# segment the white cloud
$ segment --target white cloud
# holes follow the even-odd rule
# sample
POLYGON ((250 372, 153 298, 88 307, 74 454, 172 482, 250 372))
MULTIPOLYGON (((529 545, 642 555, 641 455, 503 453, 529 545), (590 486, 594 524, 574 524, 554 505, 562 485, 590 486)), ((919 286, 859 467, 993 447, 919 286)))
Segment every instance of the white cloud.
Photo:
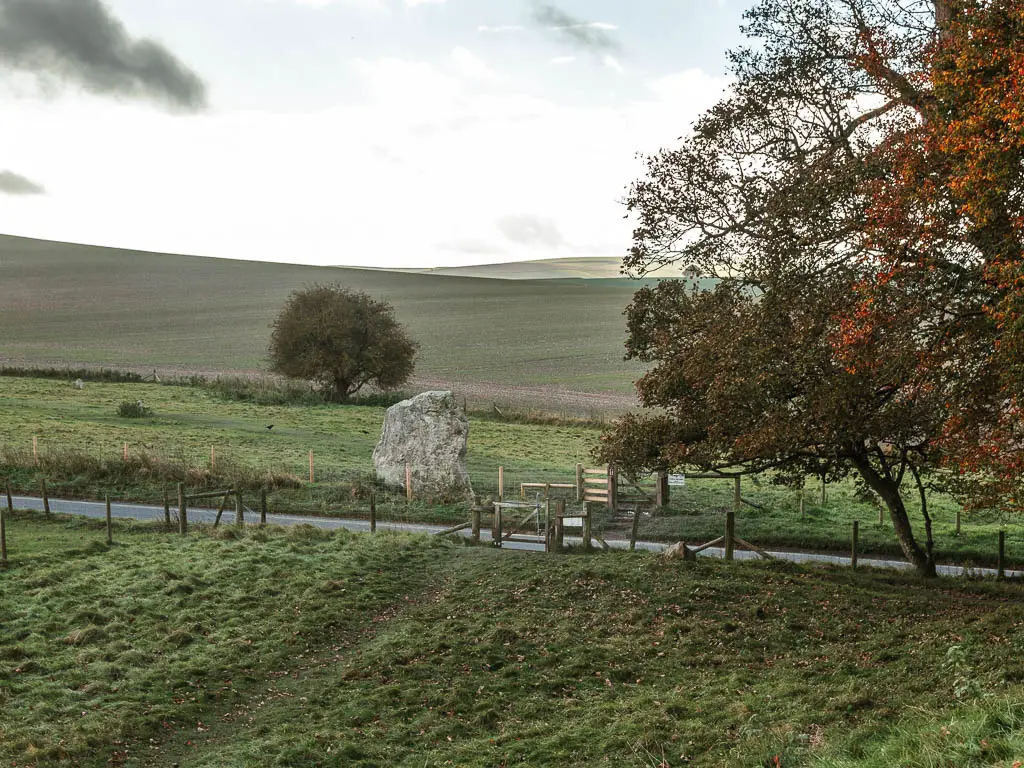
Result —
POLYGON ((503 25, 495 26, 481 25, 476 29, 480 32, 517 32, 524 31, 525 27, 518 25, 503 25))
POLYGON ((575 24, 565 28, 585 28, 609 31, 614 31, 619 29, 619 26, 615 24, 603 22, 589 22, 585 23, 575 24))
POLYGON ((446 0, 404 0, 404 5, 409 8, 416 7, 421 5, 430 4, 442 4, 448 1, 446 0))
POLYGON ((560 56, 551 59, 549 63, 553 65, 563 65, 572 63, 576 61, 577 57, 575 56, 560 56))
POLYGON ((295 262, 387 266, 452 264, 551 256, 621 254, 629 245, 632 225, 618 202, 643 169, 635 154, 673 145, 695 117, 718 98, 726 82, 694 70, 653 80, 630 102, 615 106, 568 105, 503 88, 501 93, 478 89, 466 73, 448 74, 440 66, 397 58, 360 59, 353 65, 366 89, 367 99, 316 112, 288 114, 258 112, 218 113, 179 119, 131 105, 78 97, 19 104, 17 118, 0 121, 0 167, 13 166, 46 184, 47 197, 0 198, 0 212, 11 234, 164 251, 295 262), (537 220, 537 236, 508 238, 510 216, 537 220))
POLYGON ((480 57, 463 47, 456 47, 451 53, 449 58, 458 73, 464 77, 477 80, 495 80, 499 79, 498 73, 488 66, 480 57))
POLYGON ((619 73, 624 73, 625 70, 620 61, 615 57, 609 54, 605 54, 602 59, 602 63, 607 67, 619 73))

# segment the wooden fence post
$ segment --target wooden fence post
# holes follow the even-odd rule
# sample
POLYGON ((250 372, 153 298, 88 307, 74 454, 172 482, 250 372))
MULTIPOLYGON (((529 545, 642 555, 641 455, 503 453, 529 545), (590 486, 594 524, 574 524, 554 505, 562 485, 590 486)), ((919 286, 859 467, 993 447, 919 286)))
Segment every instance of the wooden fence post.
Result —
POLYGON ((48 495, 47 485, 45 477, 40 480, 41 487, 41 491, 45 513, 48 515, 50 514, 50 507, 48 495))
POLYGON ((171 520, 169 494, 166 485, 163 490, 164 520, 166 526, 169 530, 171 526, 171 520))
POLYGON ((113 541, 112 534, 112 521, 111 504, 109 495, 105 495, 105 518, 106 526, 107 546, 112 545, 113 541))
POLYGON ((556 503, 554 539, 554 548, 555 552, 562 552, 564 545, 564 527, 563 523, 564 519, 566 503, 564 499, 558 499, 556 503))
POLYGON ((33 438, 33 453, 34 465, 37 466, 39 465, 38 449, 38 436, 34 435, 33 438))
POLYGON ((608 507, 613 516, 618 514, 617 474, 617 466, 612 462, 608 467, 608 507))
POLYGON ((858 557, 859 522, 860 521, 853 521, 852 526, 851 557, 851 568, 857 569, 858 557))
POLYGON ((584 550, 589 551, 592 549, 592 506, 590 502, 584 502, 583 531, 583 544, 584 550))
POLYGON ((576 463, 576 502, 580 504, 583 500, 584 494, 584 475, 582 463, 576 463))
POLYGON ((265 527, 267 523, 268 506, 267 501, 267 489, 263 486, 260 491, 260 526, 265 527))
POLYGON ((504 467, 499 465, 498 470, 498 501, 503 503, 504 499, 504 467))
POLYGON ((884 523, 884 508, 880 503, 878 509, 878 525, 883 527, 884 523))
POLYGON ((6 483, 6 498, 7 508, 9 513, 13 513, 14 509, 13 505, 13 501, 10 483, 6 483))
POLYGON ((495 546, 500 548, 502 545, 503 530, 502 507, 500 503, 496 503, 494 506, 494 533, 493 537, 495 546))
POLYGON ((480 539, 481 523, 481 511, 478 506, 474 505, 471 512, 471 535, 472 541, 479 543, 480 539))
POLYGON ((185 487, 184 483, 178 483, 179 518, 179 534, 183 536, 187 535, 187 530, 188 526, 187 519, 187 510, 185 492, 185 487))
POLYGON ((129 458, 129 454, 128 443, 126 440, 123 445, 123 461, 127 462, 129 458))
POLYGON ((244 526, 244 511, 242 494, 240 490, 236 490, 235 497, 235 524, 239 526, 244 526))
POLYGON ((641 511, 638 503, 634 508, 632 525, 631 529, 629 551, 635 551, 638 532, 638 528, 641 511))
POLYGON ((998 536, 998 549, 997 572, 997 578, 1001 580, 1005 579, 1005 531, 1000 529, 998 536))
POLYGON ((660 509, 665 507, 669 504, 670 498, 670 490, 668 473, 663 471, 659 471, 656 476, 656 506, 660 509))
POLYGON ((8 563, 6 532, 6 521, 7 513, 0 507, 0 567, 6 567, 8 563))
POLYGON ((405 466, 405 484, 407 501, 412 501, 413 495, 411 465, 407 462, 405 466))
POLYGON ((309 481, 311 484, 315 482, 314 463, 314 455, 313 450, 309 450, 309 481))
POLYGON ((806 520, 805 505, 805 501, 804 490, 802 487, 799 494, 799 508, 801 520, 806 520))
POLYGON ((955 525, 955 535, 959 536, 961 533, 961 510, 957 508, 956 512, 955 525))
POLYGON ((545 524, 544 528, 545 532, 545 552, 550 553, 552 549, 552 535, 553 535, 551 523, 551 510, 550 487, 547 488, 548 495, 545 501, 545 524))
POLYGON ((372 534, 376 532, 377 522, 376 497, 375 492, 371 492, 370 499, 370 531, 372 534))
POLYGON ((821 480, 821 506, 824 508, 826 504, 826 481, 824 473, 821 480))
POLYGON ((726 515, 725 546, 725 561, 732 561, 734 557, 735 533, 735 511, 729 511, 726 515))
POLYGON ((216 461, 215 446, 211 445, 210 450, 210 460, 211 470, 216 470, 216 461))

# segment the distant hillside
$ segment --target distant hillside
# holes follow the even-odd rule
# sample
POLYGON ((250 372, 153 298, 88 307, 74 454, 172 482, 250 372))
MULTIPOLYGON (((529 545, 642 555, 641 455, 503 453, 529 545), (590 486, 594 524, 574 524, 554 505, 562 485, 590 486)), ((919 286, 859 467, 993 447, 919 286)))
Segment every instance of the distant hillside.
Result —
MULTIPOLYGON (((578 258, 562 258, 457 267, 442 267, 426 269, 412 269, 392 270, 428 274, 513 280, 562 279, 623 279, 621 272, 622 259, 618 257, 580 257, 578 258)), ((663 275, 660 271, 658 277, 675 277, 681 274, 681 270, 666 270, 663 275)))
POLYGON ((337 281, 390 300, 423 348, 417 373, 420 380, 443 385, 466 384, 486 398, 489 386, 532 393, 556 390, 628 394, 640 369, 623 361, 624 321, 622 314, 638 283, 622 280, 505 280, 329 267, 314 267, 150 253, 0 236, 0 362, 65 363, 210 371, 249 371, 263 368, 270 323, 290 291, 309 283, 337 281))

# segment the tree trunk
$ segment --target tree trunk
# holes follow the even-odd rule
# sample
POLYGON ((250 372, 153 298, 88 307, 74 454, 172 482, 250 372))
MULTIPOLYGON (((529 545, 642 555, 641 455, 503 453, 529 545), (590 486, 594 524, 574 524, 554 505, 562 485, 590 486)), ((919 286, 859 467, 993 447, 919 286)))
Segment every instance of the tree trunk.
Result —
POLYGON ((880 497, 888 509, 898 541, 905 555, 917 570, 920 575, 926 578, 935 578, 937 574, 933 553, 922 548, 915 539, 911 523, 897 483, 890 479, 879 474, 866 458, 856 458, 851 461, 868 484, 880 497))

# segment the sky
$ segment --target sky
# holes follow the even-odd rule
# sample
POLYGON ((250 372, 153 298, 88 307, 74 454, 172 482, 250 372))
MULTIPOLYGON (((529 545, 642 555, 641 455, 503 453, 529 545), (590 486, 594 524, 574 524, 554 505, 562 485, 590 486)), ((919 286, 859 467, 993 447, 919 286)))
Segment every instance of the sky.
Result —
POLYGON ((505 0, 0 0, 0 96, 6 104, 0 127, 0 233, 145 250, 294 263, 389 267, 450 266, 576 256, 623 256, 631 244, 632 223, 622 202, 630 184, 643 175, 642 155, 673 146, 728 87, 725 52, 743 41, 739 29, 747 0, 505 0))

